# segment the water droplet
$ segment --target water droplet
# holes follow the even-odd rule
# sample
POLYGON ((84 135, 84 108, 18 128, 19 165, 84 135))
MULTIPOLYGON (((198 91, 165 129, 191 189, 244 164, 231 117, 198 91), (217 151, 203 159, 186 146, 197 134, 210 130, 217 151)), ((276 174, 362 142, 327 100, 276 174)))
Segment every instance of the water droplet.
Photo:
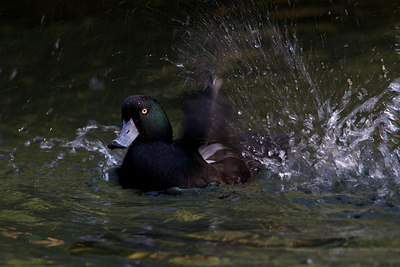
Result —
POLYGON ((92 77, 89 81, 89 87, 93 90, 100 90, 104 88, 104 82, 96 77, 92 77))
POLYGON ((58 50, 60 43, 60 39, 58 38, 55 43, 54 45, 56 50, 57 48, 58 50))
POLYGON ((354 85, 353 84, 353 83, 349 77, 347 80, 347 82, 349 85, 350 86, 354 85))
POLYGON ((9 81, 15 80, 13 79, 15 78, 17 74, 17 70, 15 69, 14 68, 9 78, 9 81))
POLYGON ((48 115, 52 113, 53 109, 54 108, 49 108, 49 109, 46 113, 46 115, 48 115))

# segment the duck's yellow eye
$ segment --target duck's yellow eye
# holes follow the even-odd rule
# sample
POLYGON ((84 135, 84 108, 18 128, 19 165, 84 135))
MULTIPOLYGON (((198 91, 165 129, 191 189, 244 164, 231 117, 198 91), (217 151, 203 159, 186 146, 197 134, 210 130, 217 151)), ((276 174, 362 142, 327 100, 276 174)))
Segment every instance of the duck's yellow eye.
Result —
POLYGON ((141 112, 142 112, 143 115, 146 115, 148 111, 147 108, 143 108, 141 112))

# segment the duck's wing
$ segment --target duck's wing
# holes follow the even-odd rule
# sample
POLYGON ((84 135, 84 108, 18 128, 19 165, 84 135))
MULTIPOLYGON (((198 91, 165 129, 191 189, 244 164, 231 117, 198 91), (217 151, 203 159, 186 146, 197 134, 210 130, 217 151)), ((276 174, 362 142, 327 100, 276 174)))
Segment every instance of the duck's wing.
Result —
POLYGON ((236 184, 245 182, 250 178, 250 173, 240 153, 234 149, 230 141, 228 130, 228 125, 231 119, 232 106, 226 95, 220 89, 223 81, 210 75, 202 91, 198 92, 196 96, 185 102, 183 109, 184 115, 182 126, 182 134, 181 141, 186 148, 192 148, 202 158, 203 162, 207 163, 206 168, 208 172, 208 176, 209 182, 213 181, 224 184, 236 184))
POLYGON ((227 138, 227 125, 231 117, 231 105, 226 96, 220 89, 222 83, 221 79, 214 78, 213 75, 210 75, 203 90, 199 92, 193 97, 185 102, 183 109, 184 115, 181 130, 181 141, 187 146, 193 146, 198 147, 203 144, 215 142, 221 142, 227 138))
POLYGON ((240 154, 232 148, 227 146, 220 143, 214 143, 210 144, 205 144, 199 147, 198 151, 201 156, 203 160, 207 162, 210 169, 210 174, 217 173, 221 183, 228 184, 238 184, 246 182, 250 178, 251 174, 245 162, 240 154))

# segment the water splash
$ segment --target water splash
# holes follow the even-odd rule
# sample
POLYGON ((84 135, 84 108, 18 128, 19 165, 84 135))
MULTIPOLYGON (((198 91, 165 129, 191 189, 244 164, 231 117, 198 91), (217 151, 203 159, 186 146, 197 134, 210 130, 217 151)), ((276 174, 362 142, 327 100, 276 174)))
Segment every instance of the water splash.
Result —
POLYGON ((98 124, 94 121, 90 121, 86 127, 78 128, 76 132, 76 136, 72 141, 64 138, 50 138, 36 137, 31 140, 26 141, 25 147, 29 147, 34 144, 38 144, 40 149, 46 151, 55 150, 59 148, 65 148, 58 153, 56 158, 50 162, 44 164, 45 167, 50 168, 54 168, 62 161, 66 159, 67 155, 72 155, 79 156, 82 164, 86 166, 93 166, 101 170, 102 179, 107 181, 109 180, 110 170, 120 164, 122 160, 122 152, 115 152, 111 153, 107 148, 108 140, 112 140, 110 134, 120 130, 115 126, 107 126, 98 124))
POLYGON ((202 74, 212 69, 225 80, 224 86, 237 110, 238 120, 234 127, 236 136, 248 131, 255 133, 248 137, 245 155, 250 155, 261 162, 267 170, 266 179, 274 177, 281 180, 282 188, 289 189, 304 185, 327 190, 339 187, 346 191, 364 187, 377 191, 380 196, 393 194, 400 183, 400 173, 398 140, 399 118, 399 80, 394 76, 391 82, 387 82, 391 76, 386 65, 381 58, 382 67, 361 81, 358 75, 347 74, 340 70, 335 71, 327 62, 320 61, 311 51, 304 51, 294 29, 294 23, 271 21, 268 7, 252 2, 246 4, 246 9, 237 3, 225 14, 203 16, 196 25, 193 19, 190 27, 184 27, 183 40, 176 49, 177 57, 175 64, 188 84, 195 83, 204 78, 202 74), (288 156, 284 150, 264 151, 263 138, 281 133, 288 133, 292 137, 288 156), (268 152, 277 155, 280 160, 270 159, 268 152))
POLYGON ((97 163, 98 167, 102 169, 103 178, 107 181, 109 180, 109 170, 117 166, 121 163, 121 155, 118 153, 111 153, 107 147, 108 142, 104 142, 103 140, 99 139, 100 137, 98 130, 104 132, 115 131, 120 130, 115 126, 109 126, 99 125, 95 122, 91 121, 87 126, 77 129, 77 137, 72 141, 67 142, 64 146, 72 149, 71 152, 75 152, 75 150, 79 149, 83 149, 87 151, 94 152, 99 155, 101 159, 97 163))
POLYGON ((344 112, 353 103, 349 100, 350 94, 345 94, 339 106, 331 111, 327 118, 326 129, 319 138, 311 139, 303 139, 298 145, 294 146, 293 158, 301 158, 314 173, 308 183, 329 186, 339 182, 346 182, 348 188, 354 188, 362 185, 378 189, 378 194, 382 196, 389 194, 389 184, 399 184, 398 173, 400 169, 397 142, 398 138, 399 114, 398 109, 399 97, 399 80, 395 80, 381 94, 368 98, 362 103, 352 108, 349 113, 344 112), (308 148, 315 152, 311 155, 303 152, 308 148))

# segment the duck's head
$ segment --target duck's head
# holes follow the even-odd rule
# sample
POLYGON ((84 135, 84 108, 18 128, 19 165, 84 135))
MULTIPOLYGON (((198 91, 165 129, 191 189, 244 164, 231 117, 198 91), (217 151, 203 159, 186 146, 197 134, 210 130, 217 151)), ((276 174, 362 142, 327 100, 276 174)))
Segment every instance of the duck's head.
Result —
POLYGON ((127 98, 123 101, 121 109, 122 117, 122 128, 117 138, 112 141, 107 147, 111 149, 122 148, 127 148, 136 140, 172 142, 172 128, 165 112, 157 101, 157 100, 149 96, 135 95, 127 98))

